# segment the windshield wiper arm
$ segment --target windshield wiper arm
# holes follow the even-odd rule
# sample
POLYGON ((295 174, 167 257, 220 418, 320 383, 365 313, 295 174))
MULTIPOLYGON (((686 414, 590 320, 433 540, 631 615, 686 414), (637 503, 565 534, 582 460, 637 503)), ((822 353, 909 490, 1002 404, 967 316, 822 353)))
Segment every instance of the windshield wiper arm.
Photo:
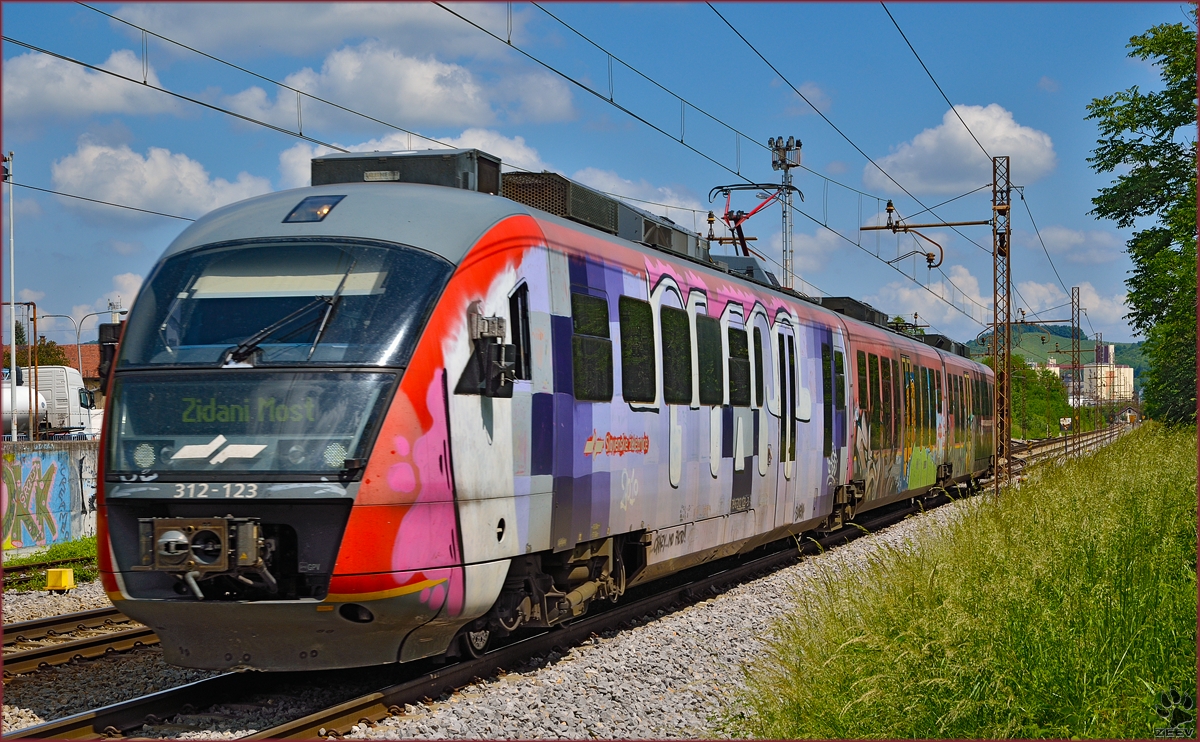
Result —
POLYGON ((327 300, 328 305, 324 313, 319 327, 315 336, 306 360, 311 360, 313 354, 323 335, 330 317, 334 308, 340 299, 346 283, 349 276, 352 272, 357 262, 357 258, 355 258, 343 276, 333 296, 327 300))
POLYGON ((277 330, 289 324, 297 318, 323 303, 328 301, 326 297, 318 297, 313 301, 260 330, 244 340, 226 354, 225 363, 241 363, 247 358, 258 348, 259 344, 277 330))

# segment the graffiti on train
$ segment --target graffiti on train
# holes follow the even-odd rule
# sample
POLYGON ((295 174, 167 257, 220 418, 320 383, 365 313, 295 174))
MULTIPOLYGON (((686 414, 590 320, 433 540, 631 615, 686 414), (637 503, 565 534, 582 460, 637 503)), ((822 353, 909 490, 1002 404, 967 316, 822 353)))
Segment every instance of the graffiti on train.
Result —
POLYGON ((3 549, 48 545, 71 539, 71 484, 72 462, 67 452, 42 452, 34 455, 6 453, 3 457, 2 497, 3 515, 3 549))

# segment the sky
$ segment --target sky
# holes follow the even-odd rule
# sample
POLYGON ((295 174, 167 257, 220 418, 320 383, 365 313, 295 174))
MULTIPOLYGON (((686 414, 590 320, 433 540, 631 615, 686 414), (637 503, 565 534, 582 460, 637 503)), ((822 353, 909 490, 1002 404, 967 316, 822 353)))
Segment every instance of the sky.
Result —
MULTIPOLYGON (((2 149, 12 153, 15 183, 150 211, 157 215, 17 187, 14 206, 17 300, 37 302, 37 312, 83 318, 83 341, 93 340, 110 301, 127 308, 165 248, 190 222, 214 208, 262 193, 308 185, 309 159, 335 147, 360 151, 472 146, 501 157, 507 167, 558 172, 707 234, 706 212, 722 213, 725 199, 708 200, 712 188, 738 182, 778 183, 765 143, 769 136, 795 136, 802 143, 794 233, 797 288, 809 294, 851 296, 963 342, 978 336, 991 316, 991 229, 983 226, 921 230, 945 251, 938 270, 913 255, 916 237, 859 228, 881 224, 887 199, 910 224, 991 218, 991 156, 1010 156, 1013 194, 1012 307, 1047 320, 1070 318, 1069 287, 1080 286, 1086 335, 1124 343, 1136 339, 1124 316, 1128 231, 1089 215, 1092 198, 1113 176, 1093 174, 1087 162, 1099 134, 1086 109, 1092 99, 1134 86, 1159 89, 1157 68, 1126 56, 1128 39, 1158 24, 1187 22, 1180 3, 895 3, 622 3, 517 3, 477 4, 121 4, 3 3, 2 149)), ((769 260, 781 260, 782 209, 771 204, 743 226, 769 260)), ((40 320, 38 332, 62 344, 75 342, 70 319, 40 320)), ((733 208, 749 211, 760 203, 751 190, 734 195, 733 208)), ((9 302, 8 224, 4 224, 3 298, 9 302)), ((3 189, 3 221, 8 222, 10 189, 3 189)))

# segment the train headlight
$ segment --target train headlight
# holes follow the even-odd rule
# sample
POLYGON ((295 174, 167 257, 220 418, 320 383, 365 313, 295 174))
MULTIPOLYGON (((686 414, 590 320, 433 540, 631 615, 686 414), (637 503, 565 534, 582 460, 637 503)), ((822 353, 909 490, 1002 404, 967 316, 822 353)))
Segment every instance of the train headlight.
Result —
POLYGON ((156 544, 156 549, 160 563, 170 565, 182 564, 189 552, 189 538, 181 531, 172 529, 165 531, 160 534, 156 544))
POLYGON ((134 461, 137 466, 142 469, 148 469, 152 467, 156 460, 154 449, 152 445, 148 443, 142 443, 135 448, 133 456, 134 461))
POLYGON ((293 445, 288 450, 286 454, 288 461, 294 465, 298 465, 303 464, 306 459, 305 450, 301 445, 293 445))

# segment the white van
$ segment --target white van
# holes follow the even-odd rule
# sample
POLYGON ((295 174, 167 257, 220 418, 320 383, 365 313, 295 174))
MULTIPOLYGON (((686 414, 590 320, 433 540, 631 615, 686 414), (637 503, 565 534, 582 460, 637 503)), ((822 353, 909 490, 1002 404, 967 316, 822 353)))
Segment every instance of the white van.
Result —
MULTIPOLYGON (((67 366, 38 366, 37 371, 37 391, 46 401, 46 416, 48 429, 42 432, 53 434, 76 434, 90 438, 99 435, 103 411, 96 409, 94 393, 85 387, 82 376, 77 369, 67 366)), ((25 384, 33 385, 32 376, 29 367, 21 367, 25 384)))

